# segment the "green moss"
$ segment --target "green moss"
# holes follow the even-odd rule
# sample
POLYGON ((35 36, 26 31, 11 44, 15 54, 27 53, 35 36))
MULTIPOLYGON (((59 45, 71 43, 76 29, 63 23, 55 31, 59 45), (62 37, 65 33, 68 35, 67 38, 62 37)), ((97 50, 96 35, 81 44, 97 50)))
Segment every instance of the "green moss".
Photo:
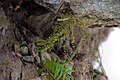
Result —
MULTIPOLYGON (((53 32, 46 40, 42 41, 36 42, 37 49, 39 52, 43 52, 49 48, 53 47, 56 43, 58 43, 63 40, 67 40, 67 39, 69 36, 70 31, 74 28, 72 27, 79 26, 81 28, 87 28, 87 27, 92 25, 97 19, 98 21, 98 17, 94 16, 96 15, 91 15, 87 14, 83 15, 83 14, 76 16, 69 13, 67 13, 63 16, 60 17, 62 18, 57 19, 57 25, 53 32)), ((74 43, 74 39, 73 38, 71 43, 73 44, 74 43)), ((74 37, 74 36, 75 35, 71 36, 74 37)), ((74 45, 73 46, 74 48, 74 45)))
MULTIPOLYGON (((75 55, 78 49, 79 51, 81 47, 83 42, 88 35, 88 33, 87 35, 84 31, 84 34, 80 34, 84 36, 82 38, 80 42, 81 43, 77 43, 79 44, 77 48, 74 44, 75 37, 74 32, 75 34, 74 30, 70 36, 70 33, 73 29, 75 26, 79 26, 81 28, 85 28, 83 29, 87 28, 85 26, 87 25, 85 21, 83 20, 82 22, 81 17, 84 18, 82 19, 87 18, 83 16, 85 15, 75 18, 77 17, 68 13, 67 14, 58 19, 57 20, 57 25, 53 32, 46 40, 42 41, 36 42, 37 50, 39 52, 43 52, 48 49, 51 48, 56 44, 64 40, 66 43, 69 37, 71 39, 70 43, 73 45, 71 46, 73 50, 73 51, 69 53, 71 53, 71 57, 70 60, 72 60, 75 55)), ((66 60, 66 55, 68 54, 65 49, 65 46, 64 48, 64 52, 63 50, 64 57, 66 60)))
POLYGON ((61 17, 61 18, 57 20, 57 26, 54 30, 53 32, 46 40, 42 41, 36 42, 37 50, 39 52, 43 52, 49 48, 53 47, 55 44, 61 41, 66 39, 66 37, 67 39, 71 30, 76 24, 73 19, 73 16, 71 14, 67 14, 61 17))

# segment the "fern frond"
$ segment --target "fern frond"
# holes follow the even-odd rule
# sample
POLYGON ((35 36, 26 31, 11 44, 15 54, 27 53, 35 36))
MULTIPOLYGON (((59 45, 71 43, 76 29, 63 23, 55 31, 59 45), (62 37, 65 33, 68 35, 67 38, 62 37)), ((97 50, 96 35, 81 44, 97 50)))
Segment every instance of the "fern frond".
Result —
POLYGON ((56 58, 51 56, 51 60, 46 57, 43 59, 45 59, 45 63, 43 65, 42 69, 41 69, 38 71, 39 73, 46 72, 55 80, 69 80, 72 78, 70 77, 72 72, 74 72, 74 70, 70 70, 67 68, 68 62, 63 63, 63 64, 59 62, 56 58))

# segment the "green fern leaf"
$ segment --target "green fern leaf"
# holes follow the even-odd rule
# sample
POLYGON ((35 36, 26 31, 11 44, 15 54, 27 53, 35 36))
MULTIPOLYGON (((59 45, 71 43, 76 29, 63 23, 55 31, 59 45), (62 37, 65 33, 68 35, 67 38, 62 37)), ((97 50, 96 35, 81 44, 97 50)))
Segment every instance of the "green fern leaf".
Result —
POLYGON ((58 63, 56 63, 55 71, 54 75, 55 79, 59 74, 60 70, 60 64, 58 63))

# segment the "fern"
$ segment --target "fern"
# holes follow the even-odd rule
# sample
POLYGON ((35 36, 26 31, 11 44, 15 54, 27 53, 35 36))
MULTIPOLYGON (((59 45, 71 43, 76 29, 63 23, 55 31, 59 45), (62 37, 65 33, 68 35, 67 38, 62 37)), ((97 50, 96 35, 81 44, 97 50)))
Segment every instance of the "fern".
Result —
POLYGON ((53 32, 46 40, 42 41, 35 42, 35 43, 37 47, 37 51, 39 52, 43 52, 49 48, 53 47, 55 44, 61 41, 66 38, 68 38, 68 36, 71 30, 76 24, 74 21, 73 16, 70 14, 65 14, 67 15, 60 17, 62 18, 57 20, 57 25, 53 32), (65 22, 66 20, 66 24, 65 22))
POLYGON ((46 57, 45 58, 44 64, 42 64, 42 68, 39 70, 38 71, 38 75, 43 74, 41 73, 46 72, 50 75, 48 75, 50 78, 50 80, 71 80, 71 73, 75 71, 73 70, 71 70, 67 68, 68 62, 64 62, 63 64, 58 61, 60 60, 58 60, 54 57, 51 56, 51 60, 46 57))

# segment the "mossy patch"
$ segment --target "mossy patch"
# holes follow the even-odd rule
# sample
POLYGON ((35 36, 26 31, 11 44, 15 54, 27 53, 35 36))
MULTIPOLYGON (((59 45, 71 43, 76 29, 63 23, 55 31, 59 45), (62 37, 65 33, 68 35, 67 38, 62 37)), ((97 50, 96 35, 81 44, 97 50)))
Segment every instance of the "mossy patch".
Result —
POLYGON ((36 42, 37 50, 39 52, 43 52, 49 48, 53 47, 56 43, 58 43, 63 40, 67 39, 71 30, 76 24, 74 21, 73 16, 71 14, 67 14, 61 17, 61 18, 57 20, 57 26, 54 30, 53 32, 46 40, 42 41, 36 42))

